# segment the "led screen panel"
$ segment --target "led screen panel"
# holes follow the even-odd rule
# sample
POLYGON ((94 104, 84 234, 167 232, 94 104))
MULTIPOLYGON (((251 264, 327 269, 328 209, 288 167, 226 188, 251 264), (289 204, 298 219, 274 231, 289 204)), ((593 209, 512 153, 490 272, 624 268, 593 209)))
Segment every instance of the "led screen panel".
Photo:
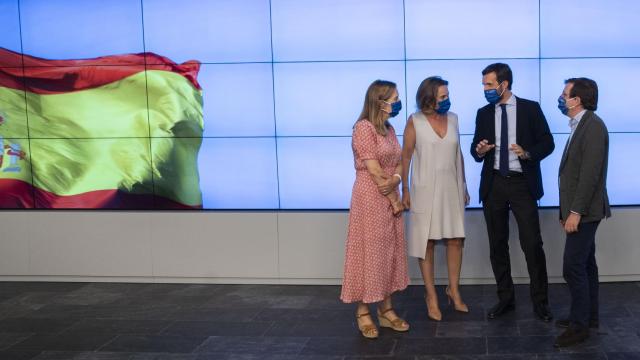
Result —
POLYGON ((0 67, 0 81, 3 83, 0 87, 0 136, 7 138, 22 138, 27 139, 29 134, 27 125, 26 104, 25 99, 24 82, 20 79, 23 75, 23 68, 15 67, 4 68, 0 67))
POLYGON ((557 98, 567 77, 586 76, 598 81, 600 92, 598 113, 609 126, 611 146, 608 188, 612 205, 640 204, 633 187, 638 174, 622 160, 636 139, 640 127, 629 107, 640 99, 628 85, 640 82, 640 26, 634 17, 640 5, 631 0, 615 0, 606 4, 596 0, 451 1, 387 0, 364 1, 224 0, 215 1, 119 0, 96 2, 76 0, 0 0, 0 135, 4 148, 0 173, 4 197, 0 196, 0 208, 221 209, 347 209, 354 177, 351 137, 352 127, 361 112, 366 89, 375 78, 396 81, 404 110, 390 121, 401 136, 408 115, 415 111, 415 94, 422 79, 437 74, 449 81, 453 112, 458 114, 472 207, 477 207, 480 166, 468 154, 478 108, 485 105, 481 82, 483 67, 496 61, 510 64, 514 73, 513 92, 518 96, 540 102, 556 140, 556 151, 542 162, 545 191, 542 206, 557 206, 557 167, 568 132, 568 119, 557 110, 557 98), (577 17, 576 25, 567 26, 567 14, 577 17))
MULTIPOLYGON (((0 190, 0 208, 34 208, 34 190, 32 186, 31 155, 29 139, 20 139, 10 138, 0 135, 0 142, 3 146, 0 155, 0 190)), ((1 130, 3 125, 0 125, 1 130)))
POLYGON ((535 58, 539 57, 538 0, 485 0, 439 1, 405 0, 406 54, 408 59, 513 58, 535 58))
POLYGON ((203 196, 203 207, 209 209, 275 209, 279 208, 278 199, 278 176, 275 138, 228 138, 224 139, 204 138, 198 156, 198 168, 200 176, 200 186, 203 196))
POLYGON ((610 1, 592 0, 540 0, 540 22, 541 56, 545 58, 565 57, 569 58, 582 57, 640 57, 640 24, 639 20, 640 8, 640 3, 634 0, 614 0, 610 1))
MULTIPOLYGON (((203 195, 200 180, 199 162, 198 157, 203 141, 201 137, 188 138, 164 137, 164 138, 151 138, 151 150, 153 169, 154 209, 201 209, 203 205, 203 195)), ((240 170, 231 168, 236 173, 240 170)), ((208 171, 214 170, 209 167, 208 171)))
POLYGON ((473 135, 462 135, 460 138, 460 142, 465 168, 465 175, 467 184, 467 188, 471 199, 468 208, 477 208, 482 206, 479 200, 479 194, 480 176, 483 163, 477 163, 471 155, 469 151, 473 139, 473 135))
MULTIPOLYGON (((609 151, 608 164, 607 187, 610 203, 616 205, 632 205, 640 203, 640 193, 637 189, 638 185, 637 179, 640 179, 640 171, 637 166, 629 166, 629 162, 626 159, 625 154, 631 153, 640 139, 640 134, 636 133, 609 133, 609 151)), ((541 205, 546 206, 558 206, 559 202, 558 187, 558 170, 563 151, 567 141, 568 134, 555 134, 554 139, 556 142, 556 151, 542 162, 542 167, 543 183, 545 194, 541 201, 541 205)))
POLYGON ((558 206, 559 202, 558 177, 558 170, 562 155, 569 135, 567 133, 559 134, 553 134, 555 146, 555 150, 548 157, 540 162, 543 184, 544 195, 539 202, 541 206, 558 206))
MULTIPOLYGON (((178 2, 169 0, 143 0, 144 14, 145 44, 146 50, 171 58, 175 62, 194 60, 205 63, 236 62, 271 62, 270 16, 269 0, 219 0, 213 1, 187 0, 178 2)), ((152 58, 148 63, 155 63, 152 58)))
MULTIPOLYGON (((18 0, 5 0, 0 2, 0 35, 0 49, 4 48, 5 49, 20 54, 22 50, 20 32, 19 11, 18 0)), ((0 67, 5 66, 22 66, 22 60, 18 57, 12 57, 8 58, 0 55, 0 67)))
POLYGON ((204 137, 270 136, 275 136, 274 104, 272 70, 272 64, 202 64, 198 76, 198 81, 201 85, 203 95, 204 137))
POLYGON ((116 138, 112 139, 30 139, 34 188, 35 186, 35 207, 40 208, 104 208, 127 209, 153 209, 153 175, 151 169, 150 142, 148 138, 116 138))
POLYGON ((89 66, 26 68, 28 75, 26 81, 26 96, 29 131, 31 138, 80 138, 149 137, 149 130, 147 96, 147 80, 144 65, 132 65, 128 66, 89 66), (59 81, 60 78, 74 79, 69 81, 59 81))
POLYGON ((328 137, 324 138, 278 138, 278 161, 281 207, 285 209, 311 209, 318 208, 339 209, 348 208, 355 175, 351 145, 351 137, 328 137))
POLYGON ((640 82, 640 58, 616 59, 603 58, 603 59, 541 59, 542 99, 543 111, 547 114, 552 132, 568 132, 568 118, 562 115, 557 107, 557 100, 564 87, 564 81, 569 78, 585 76, 596 81, 598 85, 599 96, 597 113, 606 121, 609 131, 618 132, 640 132, 640 124, 634 111, 629 110, 630 104, 637 104, 640 100, 640 95, 631 88, 626 88, 626 84, 632 84, 640 82))
POLYGON ((405 105, 399 115, 390 121, 396 129, 403 129, 406 118, 406 100, 404 92, 404 63, 399 61, 387 62, 338 62, 308 63, 283 63, 275 64, 274 74, 275 94, 276 124, 278 136, 350 136, 355 122, 361 113, 367 88, 376 78, 396 82, 400 97, 405 105))
POLYGON ((640 140, 640 133, 614 133, 609 135, 610 146, 609 151, 609 163, 607 181, 607 185, 608 193, 611 204, 620 205, 636 205, 640 204, 640 192, 638 188, 640 176, 640 168, 628 162, 629 154, 634 153, 640 140))
MULTIPOLYGON (((142 11, 140 2, 131 0, 88 1, 76 0, 52 0, 48 1, 32 0, 20 0, 20 6, 22 43, 24 53, 33 56, 49 59, 73 59, 92 58, 111 55, 143 53, 144 49, 143 40, 142 11)), ((144 59, 138 58, 122 58, 121 63, 135 63, 144 64, 144 59)))
POLYGON ((403 21, 403 0, 354 0, 350 1, 332 0, 310 0, 306 1, 288 0, 272 0, 273 51, 275 61, 325 61, 348 60, 402 60, 404 56, 403 21))

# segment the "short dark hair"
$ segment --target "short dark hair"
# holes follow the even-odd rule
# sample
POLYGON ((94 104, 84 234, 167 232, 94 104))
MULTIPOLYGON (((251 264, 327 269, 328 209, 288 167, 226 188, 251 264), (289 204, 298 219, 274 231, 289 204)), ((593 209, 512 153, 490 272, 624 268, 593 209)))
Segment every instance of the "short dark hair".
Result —
POLYGON ((575 97, 579 97, 584 108, 593 111, 597 110, 598 96, 598 89, 597 84, 594 80, 583 77, 578 78, 572 78, 565 80, 565 84, 573 84, 569 95, 571 98, 575 97))
POLYGON ((420 85, 417 91, 416 96, 416 104, 418 108, 421 112, 427 113, 431 113, 435 111, 435 107, 437 102, 438 87, 448 85, 448 81, 445 80, 438 76, 432 76, 423 80, 420 85))
POLYGON ((493 72, 495 73, 498 81, 500 84, 504 81, 508 81, 508 89, 511 90, 513 82, 513 74, 508 64, 502 63, 494 63, 487 66, 482 72, 483 76, 493 72))

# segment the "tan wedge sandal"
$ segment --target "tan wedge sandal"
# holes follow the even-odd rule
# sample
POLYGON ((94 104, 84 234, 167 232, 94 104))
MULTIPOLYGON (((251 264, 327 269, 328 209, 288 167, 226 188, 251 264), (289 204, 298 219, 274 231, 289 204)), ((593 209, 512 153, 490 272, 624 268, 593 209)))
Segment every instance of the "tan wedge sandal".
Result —
POLYGON ((406 321, 399 317, 393 320, 391 320, 383 314, 389 313, 387 312, 393 311, 393 308, 389 308, 383 311, 378 308, 377 313, 380 326, 383 327, 390 328, 396 331, 401 332, 405 332, 409 330, 410 326, 406 321))
POLYGON ((363 325, 360 322, 360 318, 367 316, 371 316, 369 312, 362 314, 356 314, 357 321, 359 330, 364 337, 370 339, 374 339, 378 337, 378 331, 377 327, 373 324, 369 324, 363 325))

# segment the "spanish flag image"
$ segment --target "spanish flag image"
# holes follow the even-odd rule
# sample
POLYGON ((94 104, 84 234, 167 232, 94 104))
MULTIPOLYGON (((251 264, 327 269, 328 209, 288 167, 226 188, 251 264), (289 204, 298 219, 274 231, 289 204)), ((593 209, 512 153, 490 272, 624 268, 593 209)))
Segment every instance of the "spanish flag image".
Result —
POLYGON ((152 53, 118 55, 76 60, 50 60, 27 56, 0 47, 0 64, 23 63, 21 67, 0 67, 0 191, 0 208, 198 209, 202 207, 197 161, 203 133, 202 90, 197 80, 200 63, 192 60, 179 65, 166 58, 152 53))

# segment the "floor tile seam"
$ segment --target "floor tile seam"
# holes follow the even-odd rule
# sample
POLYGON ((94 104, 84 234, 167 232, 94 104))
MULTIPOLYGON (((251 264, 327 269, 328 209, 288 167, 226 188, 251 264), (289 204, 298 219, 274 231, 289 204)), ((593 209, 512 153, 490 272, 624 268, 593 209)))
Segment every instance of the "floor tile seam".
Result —
POLYGON ((115 334, 115 336, 114 336, 109 340, 93 351, 96 352, 100 351, 104 348, 115 341, 123 335, 125 334, 115 334))

